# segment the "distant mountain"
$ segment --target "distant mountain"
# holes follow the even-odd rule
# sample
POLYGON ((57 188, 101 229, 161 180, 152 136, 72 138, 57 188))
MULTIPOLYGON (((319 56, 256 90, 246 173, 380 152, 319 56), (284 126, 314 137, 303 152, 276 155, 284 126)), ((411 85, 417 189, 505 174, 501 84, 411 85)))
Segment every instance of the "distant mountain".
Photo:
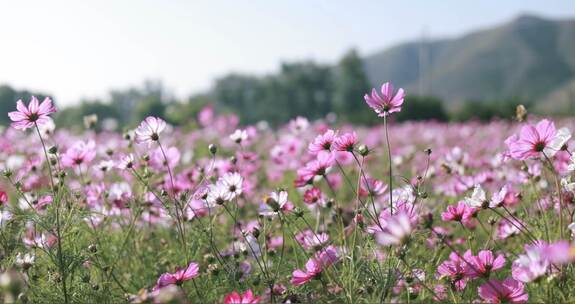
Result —
POLYGON ((546 101, 540 104, 541 109, 556 110, 553 104, 564 105, 575 101, 575 19, 565 20, 551 20, 530 15, 523 15, 506 24, 492 28, 471 33, 458 38, 405 43, 364 57, 364 63, 370 81, 376 85, 389 80, 415 94, 424 94, 442 97, 453 105, 469 99, 501 99, 515 97, 521 97, 536 101, 546 101))

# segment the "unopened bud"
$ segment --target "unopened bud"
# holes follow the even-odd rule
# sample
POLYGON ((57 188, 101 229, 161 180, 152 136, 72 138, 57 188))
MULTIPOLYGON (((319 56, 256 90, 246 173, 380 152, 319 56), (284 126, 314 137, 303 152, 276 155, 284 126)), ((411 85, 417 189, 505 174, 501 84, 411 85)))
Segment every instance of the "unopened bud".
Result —
POLYGON ((57 146, 51 146, 48 150, 49 153, 51 154, 55 154, 59 151, 58 150, 57 146))
POLYGON ((92 253, 96 253, 98 250, 96 245, 94 244, 90 244, 88 247, 88 251, 92 253))
POLYGON ((358 151, 360 154, 360 155, 364 157, 368 155, 369 154, 369 150, 367 146, 363 144, 358 147, 358 151))
POLYGON ((7 169, 3 171, 3 176, 7 178, 10 178, 12 176, 13 172, 11 170, 7 169))
POLYGON ((209 152, 213 155, 215 155, 217 152, 217 146, 213 144, 211 144, 208 146, 209 152))
POLYGON ((253 229, 252 234, 256 239, 259 238, 260 234, 260 230, 256 227, 254 228, 253 229))

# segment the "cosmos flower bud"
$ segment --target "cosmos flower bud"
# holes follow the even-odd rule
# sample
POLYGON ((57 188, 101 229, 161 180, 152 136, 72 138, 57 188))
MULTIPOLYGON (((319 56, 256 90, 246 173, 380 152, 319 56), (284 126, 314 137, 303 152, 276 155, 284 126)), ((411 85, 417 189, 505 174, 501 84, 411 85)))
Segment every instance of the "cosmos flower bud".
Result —
POLYGON ((488 221, 489 225, 493 225, 498 221, 493 217, 489 217, 488 221))
POLYGON ((424 151, 427 155, 431 155, 432 151, 430 148, 425 149, 424 151))
POLYGON ((211 144, 208 146, 209 152, 213 155, 215 155, 217 152, 217 146, 213 144, 211 144))
POLYGON ((83 122, 86 129, 90 129, 94 127, 97 124, 98 120, 98 116, 95 114, 90 114, 92 115, 87 115, 83 117, 83 122))
POLYGON ((219 273, 219 268, 218 264, 209 264, 207 268, 208 272, 209 273, 215 276, 217 276, 219 273))
MULTIPOLYGON (((204 261, 211 264, 212 262, 213 264, 216 260, 214 255, 209 253, 204 255, 204 261)), ((209 269, 209 266, 208 267, 209 269)))
POLYGON ((90 244, 88 247, 88 251, 92 253, 96 253, 98 250, 96 245, 94 244, 90 244))
POLYGON ((294 210, 294 213, 296 217, 301 217, 299 218, 303 217, 304 213, 302 209, 301 211, 301 209, 296 207, 294 210))
POLYGON ((58 147, 56 146, 51 146, 48 150, 49 153, 52 154, 56 154, 58 151, 58 147))
POLYGON ((432 227, 434 219, 433 216, 434 215, 430 212, 423 216, 423 226, 428 229, 432 227))
POLYGON ((260 234, 260 230, 256 227, 255 227, 252 232, 252 234, 256 239, 259 238, 260 234))
POLYGON ((334 199, 332 198, 330 198, 326 203, 326 208, 330 209, 335 203, 334 199))
POLYGON ((11 170, 7 169, 3 171, 3 176, 7 178, 10 178, 12 176, 13 172, 11 170))
POLYGON ((358 147, 358 151, 360 154, 360 155, 364 157, 368 155, 369 154, 369 150, 367 146, 363 144, 358 147))

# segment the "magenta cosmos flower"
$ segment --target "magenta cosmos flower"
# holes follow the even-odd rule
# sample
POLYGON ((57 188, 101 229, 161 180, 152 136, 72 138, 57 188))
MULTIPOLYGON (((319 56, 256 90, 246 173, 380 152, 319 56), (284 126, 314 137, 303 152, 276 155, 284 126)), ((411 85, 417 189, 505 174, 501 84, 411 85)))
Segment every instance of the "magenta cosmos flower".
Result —
POLYGON ((51 99, 47 97, 39 104, 38 99, 33 95, 27 108, 20 99, 17 102, 17 111, 9 112, 8 115, 12 122, 11 126, 16 129, 23 130, 33 127, 35 124, 39 126, 44 124, 50 120, 49 115, 56 112, 56 109, 53 104, 51 99))
POLYGON ((231 293, 226 295, 224 299, 224 304, 258 304, 260 300, 260 296, 255 296, 251 290, 251 289, 243 293, 244 294, 239 294, 239 293, 235 291, 231 293))
POLYGON ((333 146, 336 151, 347 152, 353 152, 356 144, 357 144, 357 136, 355 132, 350 132, 352 133, 346 133, 340 136, 334 141, 333 146))
POLYGON ((524 290, 524 284, 511 278, 506 278, 504 281, 492 280, 485 284, 481 285, 478 289, 479 294, 482 299, 489 303, 526 303, 528 300, 528 294, 524 290))
POLYGON ((496 256, 489 250, 481 250, 477 256, 473 256, 468 262, 473 266, 467 265, 466 274, 471 278, 485 277, 489 277, 491 273, 505 266, 505 258, 503 254, 500 254, 496 256))
POLYGON ((136 136, 136 143, 146 143, 150 144, 154 142, 159 140, 159 134, 165 129, 166 125, 165 121, 160 118, 156 117, 149 116, 139 125, 135 132, 136 136))
POLYGON ((556 147, 554 142, 557 132, 554 123, 546 119, 545 119, 534 125, 526 125, 521 128, 519 135, 515 134, 507 139, 505 142, 508 148, 510 157, 519 160, 524 160, 539 157, 541 153, 545 153, 549 157, 553 156, 561 147, 556 147))
POLYGON ((199 267, 197 263, 192 262, 184 269, 177 269, 175 273, 165 273, 160 276, 157 282, 157 286, 160 288, 170 285, 177 284, 175 285, 180 285, 184 282, 192 279, 199 276, 199 267))
POLYGON ((437 269, 438 278, 443 278, 447 277, 452 287, 457 290, 463 290, 466 286, 468 279, 466 275, 467 262, 471 259, 472 255, 469 249, 461 258, 456 252, 452 252, 449 256, 449 260, 444 261, 437 269))
POLYGON ((459 222, 463 224, 468 225, 473 217, 475 210, 466 205, 464 201, 459 201, 456 206, 451 205, 447 207, 446 211, 441 214, 442 221, 450 221, 459 222))
POLYGON ((401 111, 401 107, 404 101, 405 93, 401 87, 394 96, 394 89, 392 83, 387 82, 382 85, 381 90, 381 95, 379 95, 375 88, 372 90, 371 95, 367 94, 364 97, 367 104, 381 117, 387 116, 392 113, 401 111))

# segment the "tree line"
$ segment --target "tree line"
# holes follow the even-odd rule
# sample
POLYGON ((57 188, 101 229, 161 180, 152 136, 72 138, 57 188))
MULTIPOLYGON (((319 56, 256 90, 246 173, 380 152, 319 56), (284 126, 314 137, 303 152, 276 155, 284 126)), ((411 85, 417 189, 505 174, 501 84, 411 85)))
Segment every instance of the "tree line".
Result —
MULTIPOLYGON (((120 90, 112 90, 105 99, 82 100, 75 105, 60 109, 55 118, 58 125, 62 127, 75 128, 81 127, 84 116, 96 114, 101 124, 106 124, 117 129, 133 128, 145 117, 151 115, 161 116, 174 125, 194 125, 197 113, 207 104, 215 105, 220 112, 229 112, 238 115, 244 124, 249 124, 264 120, 275 126, 282 124, 299 115, 314 119, 325 117, 329 113, 336 113, 338 121, 369 125, 380 121, 364 103, 363 95, 371 90, 371 85, 365 72, 361 58, 354 49, 347 53, 334 65, 321 64, 313 61, 282 63, 278 73, 262 76, 254 76, 235 73, 216 79, 211 89, 204 93, 192 95, 185 100, 179 100, 171 95, 160 81, 146 81, 142 86, 120 90)), ((518 99, 490 101, 467 101, 455 109, 446 110, 444 101, 436 97, 408 95, 402 112, 395 116, 398 121, 413 120, 435 120, 439 121, 475 119, 489 120, 495 117, 508 118, 513 117, 515 106, 522 102, 518 99)), ((13 110, 17 99, 28 100, 32 94, 44 98, 46 94, 24 90, 18 90, 3 84, 0 88, 0 123, 5 125, 9 122, 5 113, 13 110)))

